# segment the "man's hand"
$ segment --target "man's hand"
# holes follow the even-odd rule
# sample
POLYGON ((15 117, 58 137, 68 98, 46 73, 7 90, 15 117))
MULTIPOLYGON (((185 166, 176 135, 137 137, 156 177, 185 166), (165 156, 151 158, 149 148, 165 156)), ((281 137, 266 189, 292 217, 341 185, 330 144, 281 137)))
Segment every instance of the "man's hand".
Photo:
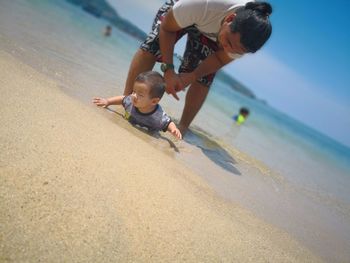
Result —
POLYGON ((182 86, 181 80, 177 74, 172 70, 167 70, 164 75, 165 80, 166 84, 166 91, 167 93, 172 95, 176 100, 179 100, 179 98, 176 93, 182 90, 183 88, 183 84, 182 86))

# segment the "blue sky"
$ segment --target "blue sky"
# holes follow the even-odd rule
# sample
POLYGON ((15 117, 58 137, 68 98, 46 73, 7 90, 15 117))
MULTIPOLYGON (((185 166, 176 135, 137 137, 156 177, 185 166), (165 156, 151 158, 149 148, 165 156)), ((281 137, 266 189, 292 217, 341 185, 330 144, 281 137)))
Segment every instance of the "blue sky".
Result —
MULTIPOLYGON (((346 0, 324 1, 306 1, 296 0, 292 1, 270 0, 273 10, 271 17, 273 28, 272 36, 266 45, 254 55, 248 55, 227 66, 225 70, 252 90, 260 98, 265 100, 273 107, 295 118, 350 147, 350 76, 348 72, 350 68, 350 17, 347 13, 350 9, 350 1, 346 0)), ((122 16, 131 21, 146 32, 150 29, 155 12, 164 1, 160 0, 148 0, 146 5, 142 0, 121 1, 117 0, 108 0, 118 11, 122 16)))

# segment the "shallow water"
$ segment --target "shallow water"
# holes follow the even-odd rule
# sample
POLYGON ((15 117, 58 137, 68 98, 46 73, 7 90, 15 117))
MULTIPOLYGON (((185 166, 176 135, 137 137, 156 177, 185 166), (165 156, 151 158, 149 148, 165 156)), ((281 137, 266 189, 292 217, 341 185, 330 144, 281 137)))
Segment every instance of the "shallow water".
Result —
MULTIPOLYGON (((183 142, 177 142, 166 134, 156 138, 135 132, 156 147, 180 160, 207 180, 214 189, 225 198, 243 205, 265 220, 286 230, 311 249, 328 261, 350 261, 350 214, 350 150, 343 146, 279 112, 261 103, 236 93, 219 80, 215 81, 207 101, 192 125, 192 129, 183 142), (244 126, 238 127, 233 124, 231 118, 241 106, 250 107, 251 114, 244 126)), ((39 71, 44 73, 57 82, 63 91, 80 101, 92 107, 90 101, 93 96, 110 96, 122 93, 125 79, 130 61, 139 44, 135 39, 114 28, 111 38, 102 37, 102 30, 107 23, 88 14, 64 1, 52 1, 0 1, 0 48, 10 53, 39 71)), ((180 117, 185 93, 180 93, 181 102, 177 102, 169 96, 162 98, 162 105, 170 115, 176 119, 180 117)), ((120 116, 106 112, 104 116, 134 132, 120 116)))

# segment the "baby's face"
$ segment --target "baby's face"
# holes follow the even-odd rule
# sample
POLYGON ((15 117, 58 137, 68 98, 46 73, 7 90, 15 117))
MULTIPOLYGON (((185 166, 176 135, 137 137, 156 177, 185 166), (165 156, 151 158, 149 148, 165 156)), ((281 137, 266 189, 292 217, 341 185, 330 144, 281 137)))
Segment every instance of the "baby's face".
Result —
POLYGON ((148 107, 153 106, 153 101, 150 97, 149 92, 149 87, 144 83, 135 82, 133 89, 133 92, 131 96, 133 105, 138 108, 144 108, 148 107))

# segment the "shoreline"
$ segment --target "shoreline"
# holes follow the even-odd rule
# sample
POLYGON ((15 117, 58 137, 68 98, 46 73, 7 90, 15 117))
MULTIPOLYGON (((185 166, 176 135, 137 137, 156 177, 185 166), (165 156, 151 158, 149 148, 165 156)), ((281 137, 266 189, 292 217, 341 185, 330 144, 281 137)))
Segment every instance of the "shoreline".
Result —
POLYGON ((0 51, 1 114, 0 143, 2 150, 0 157, 1 185, 1 254, 1 261, 20 261, 25 259, 30 262, 44 261, 49 262, 61 262, 66 260, 81 261, 120 261, 124 262, 169 261, 211 262, 215 261, 294 262, 320 262, 318 258, 283 231, 262 221, 237 204, 225 201, 199 176, 176 160, 127 130, 104 118, 94 109, 78 102, 61 92, 57 84, 7 53, 0 51))

